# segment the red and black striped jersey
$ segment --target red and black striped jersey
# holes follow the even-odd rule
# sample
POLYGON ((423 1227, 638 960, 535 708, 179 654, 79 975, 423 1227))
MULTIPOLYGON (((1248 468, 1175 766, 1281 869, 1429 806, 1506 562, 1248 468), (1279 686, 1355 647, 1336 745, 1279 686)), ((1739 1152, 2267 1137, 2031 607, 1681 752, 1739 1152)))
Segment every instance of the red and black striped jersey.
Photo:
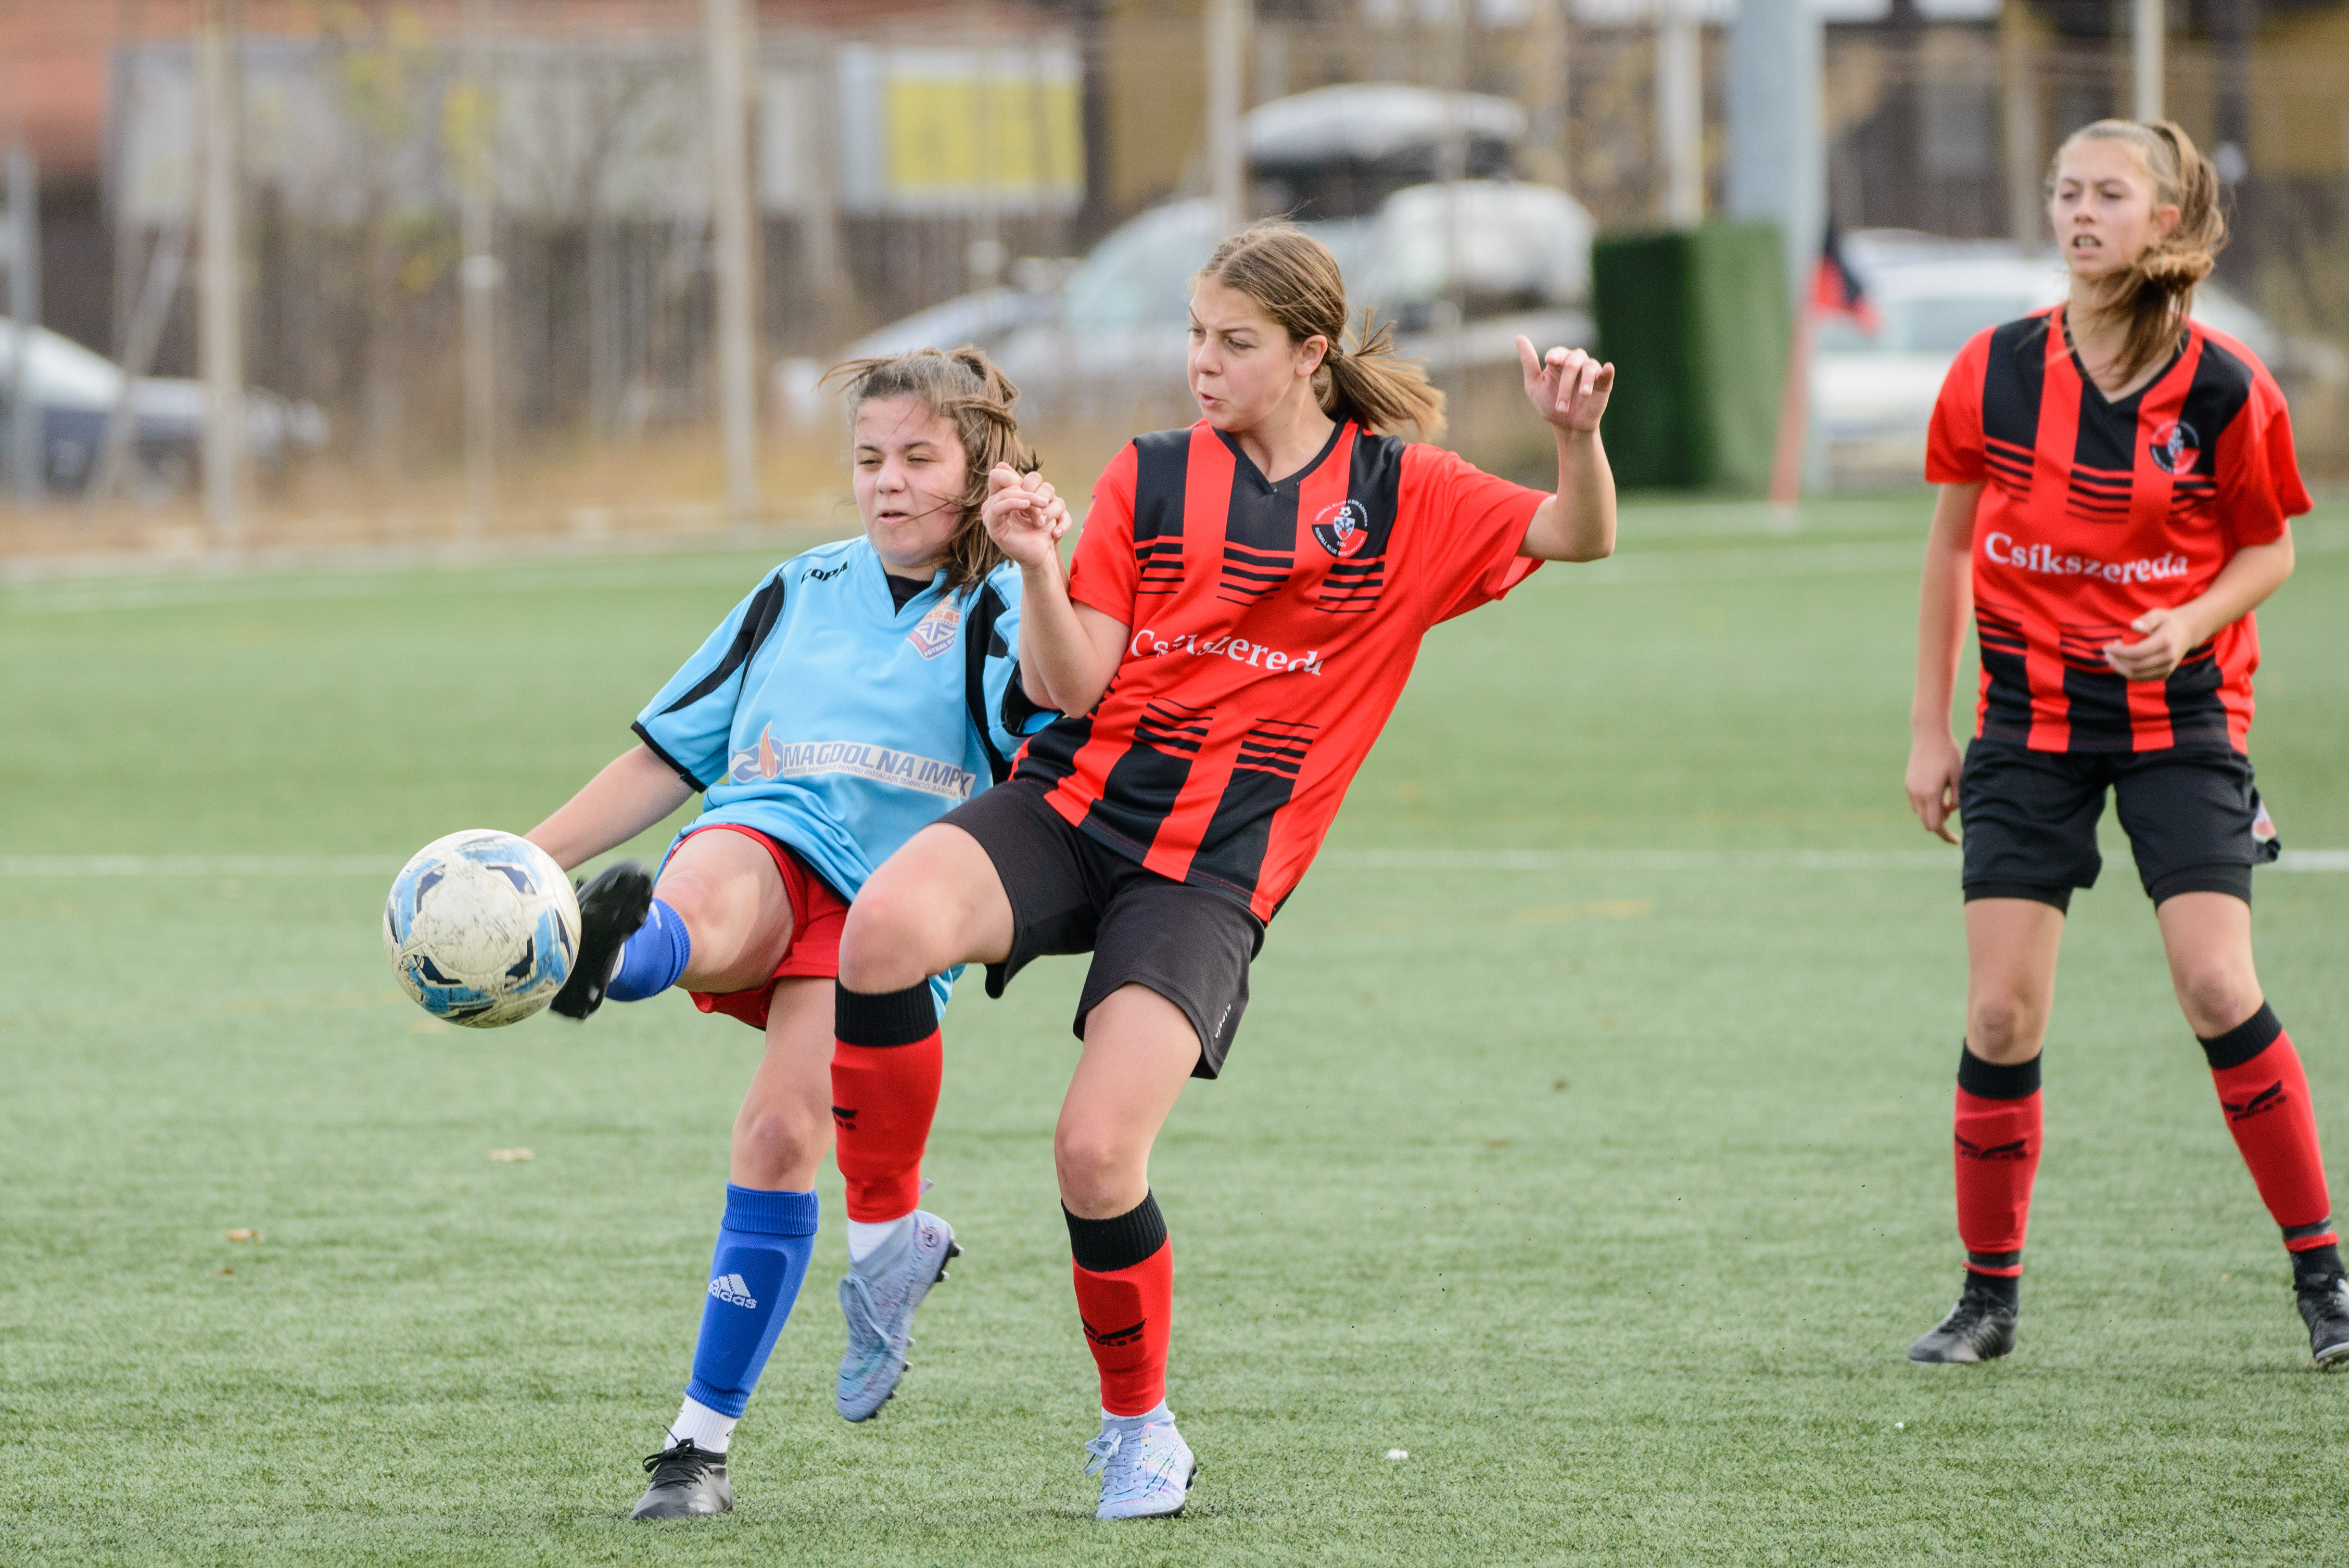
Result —
POLYGON ((2259 649, 2254 616, 2246 615, 2190 652, 2166 681, 2129 683, 2103 661, 2104 645, 2138 639, 2129 624, 2149 610, 2180 605, 2204 593, 2240 548, 2274 542, 2312 502, 2297 471, 2286 405, 2275 381, 2242 343, 2193 322, 2174 361, 2138 393, 2108 401, 2069 346, 2060 306, 1977 334, 1949 372, 1931 421, 1926 475, 1933 483, 1987 483, 1974 524, 1971 577, 1982 669, 1976 734, 2050 751, 2140 751, 2214 741, 2246 749, 2259 649))
POLYGON ((1503 595, 1539 563, 1516 554, 1543 494, 1485 474, 1447 450, 1339 424, 1321 453, 1298 473, 1269 483, 1232 438, 1206 424, 1137 437, 1102 474, 1071 565, 1070 594, 1128 628, 1127 654, 1092 712, 1062 717, 1027 742, 1013 777, 1045 786, 1050 805, 1094 840, 1164 875, 1234 896, 1268 921, 1309 864, 1351 779, 1399 698, 1425 632, 1436 623, 1503 595))

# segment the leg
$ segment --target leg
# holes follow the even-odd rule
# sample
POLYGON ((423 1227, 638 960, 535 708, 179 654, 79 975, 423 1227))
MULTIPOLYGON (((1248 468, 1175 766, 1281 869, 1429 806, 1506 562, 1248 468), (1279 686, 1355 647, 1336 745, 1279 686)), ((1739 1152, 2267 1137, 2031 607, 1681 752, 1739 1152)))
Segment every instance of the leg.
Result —
POLYGON ((633 1517, 672 1518, 726 1511, 732 1506, 725 1460, 731 1436, 803 1283, 818 1223, 813 1175, 829 1140, 827 1066, 831 1049, 830 983, 818 978, 777 981, 770 1006, 765 1051, 736 1121, 725 1212, 711 1265, 690 1383, 671 1432, 673 1446, 649 1462, 655 1479, 633 1517))
POLYGON ((2261 995, 2251 955, 2249 903, 2229 893, 2199 891, 2174 893, 2156 909, 2180 1008, 2204 1047, 2229 1128, 2267 1206, 2302 1274, 2339 1273, 2337 1248, 2310 1090, 2296 1048, 2261 995))
POLYGON ((1184 1010, 1146 986, 1128 983, 1093 1006, 1085 1019, 1083 1051, 1056 1128, 1054 1150, 1061 1195, 1071 1238, 1072 1274, 1080 1316, 1100 1377, 1103 1430, 1089 1448, 1104 1477, 1097 1518, 1160 1516, 1182 1508, 1195 1465, 1165 1406, 1166 1361, 1171 1345, 1172 1245, 1148 1182, 1149 1150, 1202 1053, 1199 1037, 1184 1010))
POLYGON ((1969 954, 1968 1032, 1961 1057, 1953 1113, 1953 1161, 1959 1229, 1967 1254, 1966 1285, 1960 1301, 1944 1320, 1910 1346, 1912 1361, 1970 1364, 2006 1354, 2013 1346, 2030 1196, 2041 1151, 2040 1055, 2049 1014, 2064 913, 2056 904, 2017 896, 1971 899, 1966 907, 1969 954))
POLYGON ((751 989, 767 981, 791 942, 794 911, 781 873, 764 843, 743 833, 719 829, 696 832, 680 843, 662 871, 656 891, 657 909, 663 904, 682 921, 688 941, 683 971, 670 981, 698 991, 721 993, 751 989))

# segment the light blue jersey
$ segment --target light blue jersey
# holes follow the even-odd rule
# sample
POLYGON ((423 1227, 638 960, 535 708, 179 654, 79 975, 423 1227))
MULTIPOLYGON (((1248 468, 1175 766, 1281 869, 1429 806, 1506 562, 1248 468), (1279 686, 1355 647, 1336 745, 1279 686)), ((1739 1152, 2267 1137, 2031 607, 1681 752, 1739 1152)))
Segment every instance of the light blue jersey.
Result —
MULTIPOLYGON (((639 715, 633 727, 641 740, 704 796, 703 810, 687 830, 724 822, 750 827, 788 846, 842 896, 853 900, 874 869, 918 830, 998 780, 1026 736, 1053 716, 1029 704, 1016 676, 1019 571, 1006 563, 981 583, 948 596, 943 573, 901 609, 895 605, 882 562, 863 537, 818 547, 782 563, 743 600, 639 715)), ((943 1009, 954 975, 933 980, 943 1009)))

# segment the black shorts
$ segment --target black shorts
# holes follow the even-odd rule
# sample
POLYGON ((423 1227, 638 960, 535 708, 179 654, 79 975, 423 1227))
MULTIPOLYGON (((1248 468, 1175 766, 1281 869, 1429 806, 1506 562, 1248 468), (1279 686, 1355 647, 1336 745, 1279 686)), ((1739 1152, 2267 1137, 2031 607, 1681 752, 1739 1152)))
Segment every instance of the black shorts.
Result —
POLYGON ((1042 789, 1016 779, 988 790, 939 820, 970 833, 988 854, 1010 903, 1014 927, 1010 954, 987 969, 987 994, 999 998, 1010 977, 1038 955, 1093 954, 1072 1026, 1081 1040, 1089 1011, 1123 985, 1138 984, 1167 998, 1188 1016, 1202 1047, 1193 1077, 1216 1078, 1248 1000, 1248 965, 1263 942, 1264 928, 1247 907, 1229 896, 1178 882, 1141 866, 1077 830, 1044 800, 1042 789))
POLYGON ((2144 891, 2157 905, 2179 892, 2215 891, 2250 902, 2253 865, 2277 857, 2277 841, 2253 833, 2261 808, 2249 759, 2224 747, 2174 748, 2145 752, 2035 752, 2018 743, 1976 738, 1968 747, 1959 786, 1965 898, 2024 898, 2067 909, 2072 889, 2093 887, 2102 866, 2095 833, 2108 787, 2114 792, 2119 821, 2127 834, 2144 891))

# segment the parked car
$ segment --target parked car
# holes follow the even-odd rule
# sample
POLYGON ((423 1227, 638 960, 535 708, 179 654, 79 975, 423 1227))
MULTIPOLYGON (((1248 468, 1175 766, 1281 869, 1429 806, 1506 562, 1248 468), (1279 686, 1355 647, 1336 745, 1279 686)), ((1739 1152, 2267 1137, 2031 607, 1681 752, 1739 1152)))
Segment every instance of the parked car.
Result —
MULTIPOLYGON (((1845 238, 1844 255, 1880 320, 1872 334, 1845 316, 1822 323, 1813 376, 1814 407, 1831 470, 1840 483, 1915 481, 1921 474, 1931 412, 1951 363, 1975 332, 2061 302, 2068 289, 2068 273, 2054 250, 2032 253, 2001 242, 1958 242, 1906 231, 1857 231, 1845 238)), ((2197 292, 2193 315, 2208 325, 2239 338, 2264 361, 2272 363, 2281 346, 2275 328, 2220 286, 2206 283, 2197 292)))
MULTIPOLYGON (((77 494, 95 478, 109 420, 121 398, 127 377, 119 366, 80 344, 45 327, 31 333, 28 371, 31 401, 40 416, 43 483, 51 494, 77 494)), ((122 482, 135 499, 192 490, 197 479, 210 399, 203 383, 182 378, 140 377, 129 383, 130 447, 122 482)), ((245 393, 244 419, 249 457, 265 477, 279 474, 299 456, 325 445, 327 420, 313 404, 294 402, 269 391, 252 388, 245 393)), ((13 392, 18 336, 15 322, 0 316, 0 430, 13 430, 13 392)), ((0 475, 7 475, 14 442, 0 436, 0 475)))

